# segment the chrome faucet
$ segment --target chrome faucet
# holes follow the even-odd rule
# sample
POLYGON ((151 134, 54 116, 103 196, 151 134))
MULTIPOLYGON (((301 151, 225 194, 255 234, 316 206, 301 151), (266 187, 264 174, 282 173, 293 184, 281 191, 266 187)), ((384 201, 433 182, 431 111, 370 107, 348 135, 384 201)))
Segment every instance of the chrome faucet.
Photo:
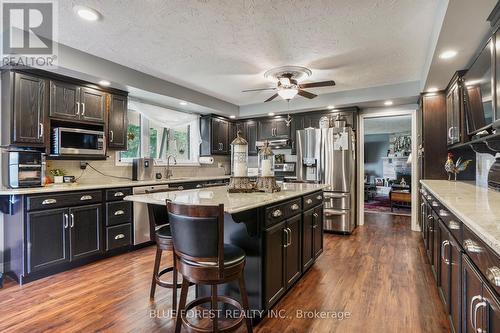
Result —
POLYGON ((171 154, 167 156, 167 162, 166 173, 165 177, 166 179, 170 179, 173 175, 173 173, 171 169, 170 168, 170 158, 173 158, 174 162, 174 165, 178 164, 177 163, 176 159, 174 155, 171 154))

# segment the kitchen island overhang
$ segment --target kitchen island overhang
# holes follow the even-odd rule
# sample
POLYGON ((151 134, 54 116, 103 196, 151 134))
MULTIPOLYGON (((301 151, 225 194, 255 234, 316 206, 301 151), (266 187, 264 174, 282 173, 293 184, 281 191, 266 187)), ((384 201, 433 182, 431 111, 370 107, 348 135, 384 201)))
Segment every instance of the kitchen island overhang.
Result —
MULTIPOLYGON (((225 215, 224 228, 224 241, 242 248, 247 256, 245 270, 245 276, 250 306, 256 316, 253 321, 258 321, 308 270, 323 251, 323 190, 328 185, 320 184, 292 183, 283 183, 281 191, 273 193, 228 193, 225 186, 208 188, 126 196, 125 200, 161 205, 166 205, 166 200, 189 205, 214 205, 224 204, 225 215)), ((219 286, 219 294, 240 298, 237 282, 219 286)), ((197 287, 197 294, 209 295, 209 288, 197 287)))

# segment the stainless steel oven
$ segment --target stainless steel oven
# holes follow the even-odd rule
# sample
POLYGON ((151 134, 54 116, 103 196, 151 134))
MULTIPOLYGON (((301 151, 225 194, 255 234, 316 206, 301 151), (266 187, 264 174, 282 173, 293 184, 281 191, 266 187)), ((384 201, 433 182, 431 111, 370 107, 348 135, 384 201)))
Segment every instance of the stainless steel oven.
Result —
POLYGON ((45 170, 46 165, 45 156, 43 153, 36 151, 9 151, 4 153, 2 158, 3 162, 3 175, 4 183, 8 185, 11 188, 39 187, 44 186, 45 170))
POLYGON ((52 129, 52 154, 59 155, 105 155, 104 136, 104 132, 100 131, 74 128, 58 127, 52 129))

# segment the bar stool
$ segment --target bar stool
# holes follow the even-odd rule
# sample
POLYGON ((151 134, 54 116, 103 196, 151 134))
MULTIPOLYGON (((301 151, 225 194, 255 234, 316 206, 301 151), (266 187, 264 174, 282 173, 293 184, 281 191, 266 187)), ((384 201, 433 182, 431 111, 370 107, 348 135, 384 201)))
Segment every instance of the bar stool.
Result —
MULTIPOLYGON (((168 220, 168 214, 164 206, 151 204, 148 204, 150 235, 151 240, 156 242, 156 246, 157 246, 150 293, 150 297, 152 300, 155 296, 156 285, 160 285, 159 286, 172 289, 172 307, 176 309, 177 303, 177 292, 178 288, 181 288, 182 284, 178 283, 178 275, 176 265, 176 257, 174 252, 173 243, 170 227, 168 220), (161 258, 163 251, 172 251, 173 265, 165 268, 160 271, 161 258), (172 272, 172 283, 166 282, 161 280, 162 275, 170 272, 172 272)), ((150 193, 165 192, 164 188, 163 190, 147 190, 146 193, 150 193)))
POLYGON ((218 316, 212 315, 212 332, 229 332, 238 329, 246 318, 247 332, 252 332, 251 320, 248 315, 249 306, 244 277, 244 269, 246 258, 244 251, 239 247, 224 243, 224 206, 199 206, 176 204, 167 200, 167 209, 173 238, 177 269, 183 275, 181 294, 177 313, 175 333, 179 333, 182 325, 190 332, 209 332, 209 329, 194 325, 186 320, 186 312, 198 306, 210 302, 212 310, 218 310, 218 303, 229 304, 245 315, 227 327, 219 329, 218 316), (217 285, 238 280, 242 303, 233 298, 217 295, 217 285), (211 285, 211 297, 200 297, 186 305, 189 282, 202 285, 211 285))

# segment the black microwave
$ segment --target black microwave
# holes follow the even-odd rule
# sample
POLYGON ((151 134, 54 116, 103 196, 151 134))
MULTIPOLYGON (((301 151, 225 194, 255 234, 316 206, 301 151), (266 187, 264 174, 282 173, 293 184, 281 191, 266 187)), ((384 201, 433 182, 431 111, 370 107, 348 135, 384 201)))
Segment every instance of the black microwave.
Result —
POLYGON ((58 127, 52 129, 52 154, 59 155, 105 155, 104 138, 104 132, 102 131, 73 128, 58 127))

